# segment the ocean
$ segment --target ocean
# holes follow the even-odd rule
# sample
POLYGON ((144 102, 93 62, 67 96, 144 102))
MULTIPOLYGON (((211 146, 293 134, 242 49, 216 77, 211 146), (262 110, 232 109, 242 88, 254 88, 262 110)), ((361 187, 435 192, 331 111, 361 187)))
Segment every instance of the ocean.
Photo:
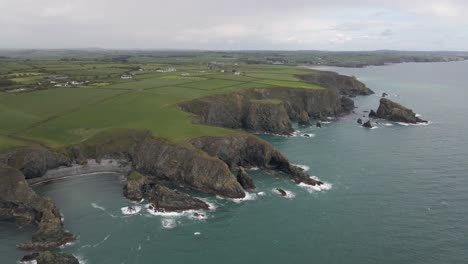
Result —
MULTIPOLYGON (((119 263, 201 263, 205 264, 232 263, 344 263, 357 264, 376 263, 447 264, 468 263, 468 102, 468 61, 444 63, 411 63, 362 68, 323 68, 356 77, 377 93, 372 96, 355 98, 357 108, 354 114, 324 123, 322 129, 297 127, 297 135, 293 137, 259 135, 280 150, 294 163, 309 168, 309 173, 328 183, 322 190, 300 187, 286 179, 257 170, 250 170, 258 189, 241 202, 196 194, 213 204, 214 209, 206 214, 206 219, 194 219, 186 215, 153 215, 146 211, 143 201, 141 212, 135 215, 124 215, 120 208, 131 205, 122 195, 122 176, 110 175, 86 176, 67 179, 36 187, 35 191, 54 199, 63 213, 66 228, 79 236, 79 241, 60 250, 74 254, 84 263, 92 264, 119 263), (366 129, 357 125, 356 120, 371 109, 377 110, 380 94, 387 92, 390 98, 412 109, 431 122, 427 125, 406 125, 382 121, 377 124, 375 129, 366 129), (290 192, 288 197, 282 197, 275 193, 275 188, 282 188, 290 192)), ((30 239, 31 229, 16 230, 13 225, 1 224, 0 229, 0 263, 14 263, 25 253, 14 248, 15 244, 30 239)))

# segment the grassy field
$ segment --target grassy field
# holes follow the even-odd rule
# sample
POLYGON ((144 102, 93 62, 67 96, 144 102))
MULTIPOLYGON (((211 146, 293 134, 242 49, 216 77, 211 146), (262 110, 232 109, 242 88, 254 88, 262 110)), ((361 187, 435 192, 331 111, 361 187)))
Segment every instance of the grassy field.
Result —
MULTIPOLYGON (((103 131, 121 128, 148 130, 155 136, 164 138, 176 143, 184 143, 195 137, 210 135, 223 135, 238 132, 233 130, 194 124, 192 115, 181 111, 177 107, 178 103, 197 98, 251 88, 286 87, 320 89, 320 87, 299 81, 295 75, 309 72, 301 68, 286 66, 237 64, 227 58, 199 58, 188 57, 184 60, 145 58, 139 57, 130 59, 122 63, 92 60, 88 61, 39 60, 23 61, 1 61, 0 77, 15 81, 15 87, 24 86, 29 88, 28 92, 0 92, 0 150, 12 147, 37 143, 54 147, 81 142, 103 131), (76 80, 84 83, 77 87, 55 87, 51 85, 32 87, 33 82, 48 82, 43 78, 50 76, 66 76, 68 81, 76 80), (133 79, 123 81, 120 77, 124 74, 133 74, 133 79), (223 61, 214 67, 208 66, 212 59, 223 61), (169 68, 177 68, 177 72, 157 72, 169 68), (181 76, 188 72, 189 76, 181 76), (235 71, 242 73, 235 75, 235 71)), ((269 100, 264 103, 281 103, 277 100, 269 100)))

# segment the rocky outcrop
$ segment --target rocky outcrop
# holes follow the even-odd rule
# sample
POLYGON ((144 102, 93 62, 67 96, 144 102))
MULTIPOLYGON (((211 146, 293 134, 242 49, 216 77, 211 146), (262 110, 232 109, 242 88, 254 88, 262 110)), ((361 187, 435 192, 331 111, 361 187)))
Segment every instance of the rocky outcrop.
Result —
POLYGON ((378 118, 380 118, 395 122, 413 123, 428 122, 425 120, 423 120, 416 116, 416 115, 412 110, 405 107, 401 105, 386 98, 381 98, 379 107, 376 114, 378 118))
POLYGON ((24 256, 21 260, 21 262, 27 262, 36 261, 36 264, 79 264, 79 262, 77 258, 70 254, 66 253, 54 253, 56 252, 44 251, 46 252, 34 253, 24 256))
POLYGON ((243 167, 239 167, 237 175, 237 179, 238 181, 245 190, 254 190, 256 187, 253 182, 253 180, 252 178, 243 167))
POLYGON ((377 118, 378 118, 378 117, 377 113, 373 110, 370 110, 368 117, 371 118, 375 118, 373 119, 377 118))
POLYGON ((26 178, 29 179, 43 176, 47 170, 60 167, 61 166, 71 166, 71 159, 60 153, 43 147, 25 147, 23 148, 16 148, 0 155, 0 164, 1 164, 15 168, 21 171, 26 178))
POLYGON ((154 210, 159 211, 169 212, 191 210, 208 210, 209 206, 204 202, 187 194, 174 190, 172 190, 164 186, 160 185, 156 185, 150 188, 149 195, 149 201, 153 207, 154 210))
POLYGON ((363 123, 362 119, 360 118, 358 118, 357 121, 358 124, 362 125, 363 123))
POLYGON ((280 188, 276 188, 276 190, 281 196, 286 197, 287 196, 287 192, 284 190, 280 188))
POLYGON ((291 121, 296 121, 303 120, 306 114, 310 117, 317 119, 321 119, 329 116, 337 116, 347 112, 349 110, 342 108, 342 100, 335 90, 319 89, 281 88, 265 88, 248 90, 232 94, 207 97, 187 102, 181 103, 179 106, 182 110, 196 114, 198 122, 205 124, 237 129, 242 129, 253 132, 281 134, 289 135, 292 131, 291 121))
POLYGON ((354 101, 350 98, 346 96, 341 96, 341 108, 344 113, 348 113, 352 112, 355 108, 355 106, 354 101))
POLYGON ((241 166, 245 168, 258 167, 263 169, 280 171, 288 175, 297 183, 303 182, 312 185, 321 185, 321 182, 311 179, 302 169, 291 164, 284 155, 283 155, 270 144, 254 136, 243 134, 220 137, 203 137, 192 140, 192 144, 197 148, 202 150, 211 156, 219 159, 225 162, 232 171, 241 166))
POLYGON ((15 222, 18 226, 31 225, 37 226, 38 230, 32 235, 32 241, 18 245, 18 248, 27 250, 34 249, 49 249, 57 247, 74 240, 74 236, 70 233, 65 231, 63 225, 59 211, 52 200, 43 198, 36 194, 29 186, 25 179, 24 175, 18 170, 14 168, 4 166, 0 166, 0 220, 15 222))
POLYGON ((223 161, 218 159, 204 154, 194 149, 174 144, 164 140, 154 138, 150 132, 127 130, 121 130, 102 133, 94 138, 82 143, 77 146, 86 158, 99 160, 106 159, 128 160, 132 165, 135 171, 148 176, 154 181, 164 181, 171 182, 172 184, 186 187, 196 191, 232 198, 241 198, 246 195, 235 177, 223 161))
POLYGON ((370 120, 369 120, 363 124, 362 125, 363 127, 368 128, 373 128, 373 127, 370 120))
POLYGON ((374 93, 371 89, 367 88, 365 84, 361 82, 354 77, 347 76, 339 74, 335 72, 325 71, 315 71, 311 74, 305 75, 298 75, 297 77, 306 82, 318 85, 325 88, 330 89, 336 90, 339 94, 347 96, 367 95, 374 94, 374 93))
POLYGON ((298 120, 298 124, 304 126, 309 126, 311 125, 310 120, 309 114, 305 111, 301 111, 301 113, 299 115, 298 120))
POLYGON ((143 199, 148 182, 148 178, 135 171, 132 171, 127 177, 127 182, 124 187, 124 196, 128 199, 132 201, 140 201, 143 199))

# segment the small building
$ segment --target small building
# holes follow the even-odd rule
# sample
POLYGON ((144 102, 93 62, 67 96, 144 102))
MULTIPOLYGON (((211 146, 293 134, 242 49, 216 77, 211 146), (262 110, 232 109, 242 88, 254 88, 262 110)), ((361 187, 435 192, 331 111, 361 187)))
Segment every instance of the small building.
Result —
POLYGON ((121 78, 122 80, 126 80, 131 79, 134 77, 130 75, 122 75, 121 78))

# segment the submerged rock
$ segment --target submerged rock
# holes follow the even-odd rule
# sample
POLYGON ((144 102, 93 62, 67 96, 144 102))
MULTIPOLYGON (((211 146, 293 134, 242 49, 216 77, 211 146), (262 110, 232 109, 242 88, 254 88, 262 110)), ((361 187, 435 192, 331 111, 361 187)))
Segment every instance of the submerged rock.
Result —
POLYGON ((239 167, 238 171, 237 178, 238 181, 245 190, 254 190, 256 187, 253 182, 253 180, 252 178, 246 171, 243 167, 239 167))
POLYGON ((416 116, 416 115, 412 110, 405 107, 397 103, 385 98, 381 98, 379 107, 376 114, 378 118, 380 118, 395 122, 413 123, 428 122, 425 120, 423 120, 416 116))
POLYGON ((366 128, 373 128, 373 127, 370 120, 369 120, 362 125, 362 126, 366 128))
POLYGON ((284 190, 280 188, 275 189, 278 191, 281 196, 287 196, 287 192, 284 190))
POLYGON ((46 252, 34 253, 25 256, 20 260, 23 262, 27 262, 35 260, 37 264, 79 264, 79 263, 78 259, 74 256, 70 254, 66 253, 57 253, 48 251, 44 251, 46 252))
POLYGON ((172 190, 164 186, 160 185, 156 185, 151 187, 148 195, 150 203, 154 206, 154 210, 168 212, 180 211, 191 210, 208 210, 209 208, 208 204, 199 199, 193 197, 187 194, 174 190, 172 190))
POLYGON ((17 245, 18 248, 27 250, 34 249, 53 249, 76 239, 71 233, 65 231, 62 222, 60 213, 56 206, 51 199, 45 199, 35 193, 29 186, 25 179, 24 175, 18 170, 10 167, 0 166, 0 220, 14 222, 19 226, 32 225, 38 228, 32 237, 32 241, 22 244, 17 245))
POLYGON ((388 95, 388 94, 384 92, 384 94, 383 92, 381 97, 387 97, 388 95))
POLYGON ((309 114, 305 111, 301 111, 301 113, 299 115, 299 119, 298 121, 299 125, 308 126, 310 126, 311 125, 310 120, 309 114))
POLYGON ((322 126, 323 125, 319 122, 317 122, 316 125, 317 128, 321 128, 322 126))
POLYGON ((357 121, 357 123, 362 125, 363 123, 362 119, 360 118, 358 118, 357 121))

